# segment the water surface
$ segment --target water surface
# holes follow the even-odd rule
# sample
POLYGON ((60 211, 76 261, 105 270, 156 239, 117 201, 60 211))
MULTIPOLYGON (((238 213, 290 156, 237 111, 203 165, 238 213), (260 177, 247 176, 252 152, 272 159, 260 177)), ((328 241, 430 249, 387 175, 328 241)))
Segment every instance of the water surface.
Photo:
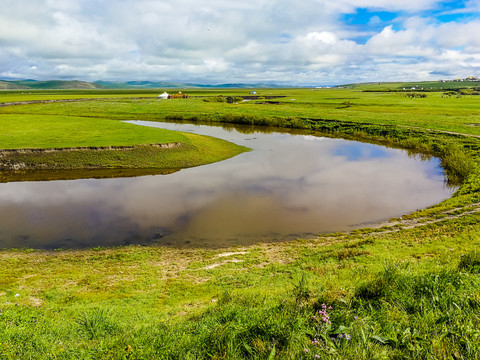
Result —
POLYGON ((436 203, 450 196, 454 189, 445 186, 444 174, 438 159, 422 160, 418 157, 410 157, 405 151, 357 142, 307 135, 256 132, 247 134, 232 129, 184 124, 135 122, 139 124, 207 134, 250 147, 252 151, 218 163, 179 171, 172 174, 123 178, 17 182, 0 184, 0 248, 73 248, 122 245, 136 243, 181 246, 205 246, 209 247, 250 244, 263 241, 276 241, 313 236, 318 233, 349 230, 390 219, 436 203))

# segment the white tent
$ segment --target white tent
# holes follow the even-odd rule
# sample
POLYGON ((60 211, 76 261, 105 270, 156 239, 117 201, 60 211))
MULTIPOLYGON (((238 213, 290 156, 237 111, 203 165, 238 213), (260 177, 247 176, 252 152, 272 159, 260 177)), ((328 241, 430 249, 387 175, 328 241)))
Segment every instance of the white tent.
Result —
POLYGON ((169 95, 165 90, 163 93, 158 96, 158 99, 168 99, 169 95))

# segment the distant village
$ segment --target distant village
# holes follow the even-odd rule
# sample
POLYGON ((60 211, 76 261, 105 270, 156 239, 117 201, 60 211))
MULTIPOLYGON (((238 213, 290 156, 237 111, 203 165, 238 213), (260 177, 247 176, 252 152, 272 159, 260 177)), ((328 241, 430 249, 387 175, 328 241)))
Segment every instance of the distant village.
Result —
POLYGON ((441 82, 446 82, 453 81, 462 82, 467 81, 476 82, 480 82, 480 77, 472 76, 470 76, 464 79, 460 79, 444 80, 438 80, 441 82))

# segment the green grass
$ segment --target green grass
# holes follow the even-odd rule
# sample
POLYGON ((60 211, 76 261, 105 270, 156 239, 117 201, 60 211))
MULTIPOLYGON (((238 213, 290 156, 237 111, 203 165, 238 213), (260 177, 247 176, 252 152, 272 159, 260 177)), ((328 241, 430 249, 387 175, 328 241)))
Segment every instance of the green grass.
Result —
POLYGON ((393 234, 383 238, 370 237, 359 241, 353 237, 345 242, 323 243, 322 239, 273 245, 257 245, 241 250, 245 253, 229 256, 242 262, 226 263, 218 250, 187 249, 183 250, 136 246, 110 249, 46 252, 4 251, 2 255, 2 314, 0 342, 4 358, 112 358, 188 358, 207 359, 212 357, 233 359, 252 358, 267 358, 274 352, 277 359, 312 358, 314 353, 328 359, 346 358, 373 359, 401 357, 406 358, 432 358, 453 357, 475 359, 478 352, 479 300, 478 255, 458 248, 474 248, 480 244, 471 238, 479 232, 477 223, 462 226, 456 235, 448 236, 449 226, 431 231, 404 231, 401 236, 393 234), (327 311, 332 324, 324 324, 318 312, 322 303, 333 308, 327 311), (206 265, 215 263, 224 263, 210 271, 206 265), (340 339, 339 334, 350 336, 350 340, 340 339))
POLYGON ((177 169, 216 162, 236 155, 248 149, 222 140, 197 135, 144 127, 106 119, 59 115, 22 115, 6 114, 1 116, 0 129, 0 149, 33 149, 107 147, 135 146, 134 148, 122 151, 118 150, 93 150, 21 153, 8 153, 3 156, 3 164, 22 164, 21 169, 77 169, 100 168, 142 168, 177 169), (162 149, 149 144, 169 144, 178 143, 182 145, 169 149, 162 149))
POLYGON ((154 97, 158 96, 159 92, 150 90, 125 90, 121 89, 115 90, 111 89, 107 90, 98 89, 94 90, 90 89, 78 89, 46 90, 31 89, 15 90, 0 90, 0 103, 8 103, 22 101, 43 101, 65 99, 63 100, 82 99, 109 98, 122 97, 154 97))
MULTIPOLYGON (((443 163, 464 182, 453 197, 428 209, 404 216, 404 221, 421 221, 423 225, 411 228, 400 225, 391 228, 365 229, 346 234, 329 234, 312 239, 221 249, 146 247, 137 246, 60 251, 2 250, 0 254, 0 358, 11 359, 304 359, 382 359, 480 359, 480 279, 479 275, 480 217, 477 208, 480 201, 479 134, 480 100, 478 96, 442 98, 442 93, 428 93, 426 98, 409 99, 398 93, 370 92, 342 89, 276 89, 259 91, 264 94, 287 95, 276 104, 258 104, 254 101, 236 104, 204 102, 202 97, 167 101, 152 99, 110 99, 67 103, 35 104, 0 108, 0 141, 13 148, 24 147, 42 137, 44 146, 117 145, 155 143, 164 136, 188 136, 183 134, 141 129, 116 121, 126 119, 159 120, 174 118, 223 123, 227 122, 320 130, 334 136, 361 139, 441 156, 443 163), (29 122, 46 125, 43 129, 31 129, 29 122), (56 131, 50 139, 44 134, 56 131), (322 321, 327 314, 331 323, 322 321), (62 133, 62 129, 80 129, 62 133), (457 218, 447 214, 464 214, 457 218)), ((198 96, 218 96, 218 90, 194 92, 198 96)), ((241 96, 244 90, 222 90, 224 95, 241 96)), ((65 97, 86 95, 66 93, 65 97)))
MULTIPOLYGON (((182 99, 166 101, 160 101, 156 99, 122 99, 106 101, 91 101, 70 103, 36 104, 25 106, 0 108, 0 113, 64 115, 78 114, 91 117, 107 117, 113 119, 137 119, 151 120, 169 118, 213 120, 222 121, 229 117, 243 117, 275 119, 295 119, 336 120, 344 122, 389 125, 451 131, 480 135, 480 128, 471 125, 479 123, 480 110, 478 106, 479 96, 473 96, 442 98, 442 92, 431 93, 425 98, 410 99, 399 93, 366 93, 361 91, 340 89, 317 89, 313 90, 295 89, 282 90, 281 89, 263 90, 259 95, 282 95, 287 97, 276 99, 279 105, 258 104, 254 101, 236 104, 212 103, 204 102, 200 95, 207 96, 218 94, 218 90, 205 92, 187 92, 194 97, 186 100, 182 99), (350 101, 350 106, 345 108, 344 101, 350 101)), ((247 95, 247 91, 225 91, 224 95, 247 95)), ((69 98, 74 95, 64 95, 69 98)))
MULTIPOLYGON (((7 119, 10 115, 15 119, 24 120, 28 126, 28 118, 39 119, 44 118, 47 124, 56 117, 73 120, 65 126, 73 126, 78 122, 72 114, 84 116, 87 131, 95 131, 95 126, 87 121, 94 119, 100 124, 110 124, 97 119, 126 120, 182 120, 213 123, 227 123, 309 129, 319 131, 336 136, 347 137, 401 147, 414 151, 437 155, 445 161, 446 168, 458 171, 461 175, 457 178, 462 179, 472 168, 472 162, 466 157, 461 161, 449 161, 464 153, 463 148, 467 147, 471 149, 479 147, 475 138, 462 138, 460 147, 452 143, 459 143, 457 133, 480 137, 478 96, 466 96, 462 98, 451 98, 443 97, 442 93, 429 93, 426 98, 411 99, 400 93, 373 92, 339 89, 265 89, 258 95, 271 96, 285 96, 274 100, 279 104, 269 104, 263 100, 259 103, 252 101, 234 104, 203 101, 206 96, 216 96, 220 90, 192 91, 189 99, 166 100, 128 98, 74 102, 33 104, 22 106, 11 106, 0 108, 0 114, 7 119), (460 152, 451 151, 454 148, 460 148, 460 152)), ((229 90, 223 94, 232 96, 247 95, 247 90, 229 90)), ((12 127, 7 125, 5 135, 12 127)), ((101 90, 89 94, 105 93, 101 90)), ((69 91, 64 97, 72 96, 69 91)), ((0 136, 0 144, 4 141, 0 136)), ((106 142, 112 141, 106 137, 106 142)))
POLYGON ((350 84, 339 86, 343 87, 366 91, 395 91, 412 90, 413 87, 415 90, 432 91, 444 91, 471 88, 480 88, 480 82, 474 81, 459 81, 447 80, 445 81, 431 81, 409 82, 391 82, 369 83, 364 83, 350 84))
POLYGON ((53 115, 46 116, 40 115, 27 115, 7 114, 1 116, 0 131, 0 148, 5 149, 39 148, 98 146, 115 146, 158 143, 165 143, 185 141, 185 135, 180 133, 161 129, 151 129, 124 123, 97 118, 88 118, 75 116, 53 115))

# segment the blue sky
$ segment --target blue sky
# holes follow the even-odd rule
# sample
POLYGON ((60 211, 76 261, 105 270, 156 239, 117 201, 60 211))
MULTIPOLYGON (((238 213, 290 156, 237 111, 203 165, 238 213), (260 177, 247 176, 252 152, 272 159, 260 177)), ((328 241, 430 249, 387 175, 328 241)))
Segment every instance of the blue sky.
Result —
POLYGON ((422 0, 298 0, 247 0, 231 2, 222 0, 3 0, 0 15, 0 79, 28 78, 40 80, 52 79, 107 80, 140 80, 211 83, 270 83, 313 86, 366 81, 414 81, 473 76, 480 76, 480 0, 450 1, 422 0))

